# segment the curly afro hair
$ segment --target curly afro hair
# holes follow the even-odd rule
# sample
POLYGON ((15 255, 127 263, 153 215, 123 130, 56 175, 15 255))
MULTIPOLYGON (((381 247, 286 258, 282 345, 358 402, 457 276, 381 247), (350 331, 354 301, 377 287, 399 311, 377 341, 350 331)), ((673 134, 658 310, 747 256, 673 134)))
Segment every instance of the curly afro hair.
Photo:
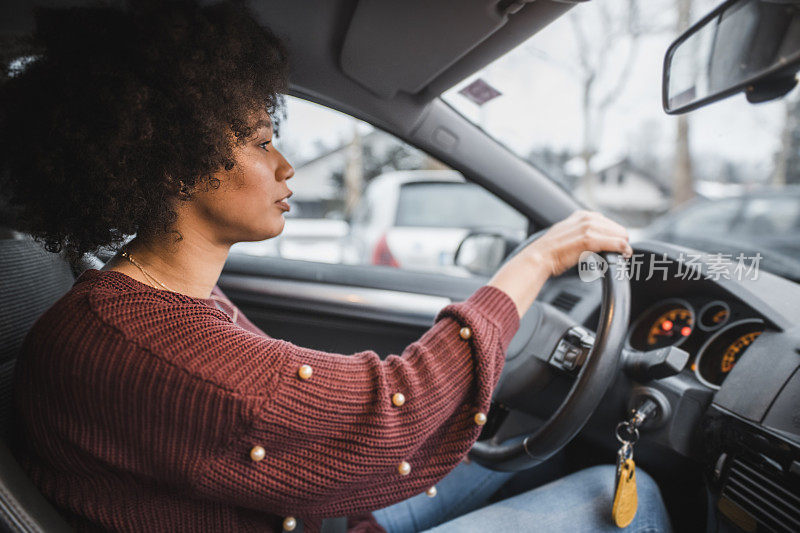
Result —
POLYGON ((212 175, 221 168, 230 170, 235 165, 232 148, 254 134, 258 116, 264 110, 276 124, 287 82, 287 56, 285 47, 274 34, 260 25, 239 2, 227 2, 201 7, 190 1, 153 2, 132 1, 125 9, 102 6, 37 10, 33 54, 9 64, 0 89, 0 194, 6 194, 15 213, 15 229, 26 232, 43 241, 50 252, 64 251, 73 260, 98 248, 117 246, 134 233, 144 237, 173 231, 175 200, 188 200, 199 187, 219 187, 212 175))

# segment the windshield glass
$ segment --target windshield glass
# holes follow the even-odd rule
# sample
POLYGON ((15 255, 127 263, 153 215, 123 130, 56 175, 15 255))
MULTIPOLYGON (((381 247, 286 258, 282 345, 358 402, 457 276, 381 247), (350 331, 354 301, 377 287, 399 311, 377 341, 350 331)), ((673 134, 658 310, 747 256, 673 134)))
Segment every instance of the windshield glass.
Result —
POLYGON ((713 0, 606 0, 581 4, 512 51, 447 91, 442 97, 449 105, 570 191, 589 208, 599 210, 628 226, 634 239, 651 238, 673 242, 712 253, 762 255, 760 267, 800 280, 800 185, 800 96, 796 89, 782 99, 758 105, 749 104, 741 94, 679 117, 664 114, 661 103, 661 71, 665 52, 671 41, 720 2, 713 0))

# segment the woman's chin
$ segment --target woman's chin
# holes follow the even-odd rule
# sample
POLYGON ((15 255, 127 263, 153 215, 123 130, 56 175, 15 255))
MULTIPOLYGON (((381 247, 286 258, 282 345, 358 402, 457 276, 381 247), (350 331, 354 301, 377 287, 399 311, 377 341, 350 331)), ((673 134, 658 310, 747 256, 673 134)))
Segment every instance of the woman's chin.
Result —
POLYGON ((240 228, 238 242, 253 242, 266 240, 277 237, 283 232, 285 225, 285 221, 282 214, 277 216, 271 216, 266 220, 257 226, 252 226, 244 228, 240 228))
POLYGON ((256 240, 264 240, 273 238, 279 236, 283 232, 285 225, 285 221, 281 215, 279 221, 270 221, 270 223, 267 227, 262 230, 261 234, 261 238, 256 240))

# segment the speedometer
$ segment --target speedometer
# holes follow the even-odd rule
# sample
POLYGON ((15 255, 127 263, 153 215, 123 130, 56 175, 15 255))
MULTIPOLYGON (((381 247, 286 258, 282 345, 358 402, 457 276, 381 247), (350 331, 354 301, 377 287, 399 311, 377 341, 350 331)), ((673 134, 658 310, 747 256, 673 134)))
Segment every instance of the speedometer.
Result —
POLYGON ((764 325, 761 320, 749 319, 733 323, 708 340, 701 349, 695 367, 695 373, 700 381, 711 388, 719 389, 728 374, 748 348, 764 330, 764 325))
POLYGON ((691 306, 685 301, 681 299, 670 299, 660 302, 645 312, 634 324, 628 342, 632 348, 640 350, 651 350, 673 345, 679 345, 692 333, 694 325, 694 312, 691 306))

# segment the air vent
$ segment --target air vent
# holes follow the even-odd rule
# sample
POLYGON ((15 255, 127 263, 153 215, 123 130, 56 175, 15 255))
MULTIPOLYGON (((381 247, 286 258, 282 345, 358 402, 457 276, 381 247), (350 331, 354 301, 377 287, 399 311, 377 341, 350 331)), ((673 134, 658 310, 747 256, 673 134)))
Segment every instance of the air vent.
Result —
POLYGON ((561 291, 556 295, 554 299, 550 302, 553 306, 558 308, 565 312, 569 313, 581 299, 581 297, 577 295, 565 291, 561 291))
POLYGON ((721 496, 719 506, 721 511, 736 522, 753 520, 759 524, 759 529, 792 533, 800 531, 800 492, 796 486, 790 487, 789 482, 782 479, 782 474, 776 470, 763 468, 750 461, 737 458, 732 462, 721 496), (738 511, 744 511, 748 516, 744 516, 738 511))

